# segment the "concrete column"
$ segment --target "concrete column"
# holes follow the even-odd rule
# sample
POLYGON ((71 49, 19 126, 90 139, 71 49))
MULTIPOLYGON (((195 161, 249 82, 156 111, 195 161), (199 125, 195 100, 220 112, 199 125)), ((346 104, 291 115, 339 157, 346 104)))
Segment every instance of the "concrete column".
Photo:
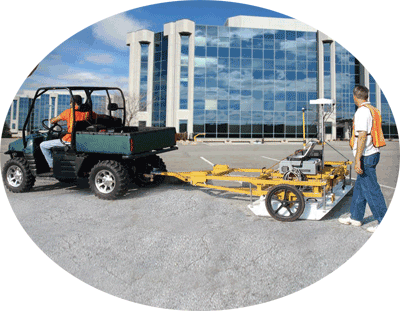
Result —
MULTIPOLYGON (((147 112, 138 112, 134 125, 138 125, 138 121, 145 121, 148 126, 152 124, 152 115, 153 81, 154 59, 154 32, 147 30, 141 30, 127 34, 127 45, 130 46, 129 65, 129 96, 137 101, 140 97, 140 83, 141 61, 141 43, 145 43, 149 45, 148 55, 147 82, 147 112)), ((127 105, 129 105, 128 101, 127 105)))
POLYGON ((171 22, 164 25, 164 35, 168 37, 168 61, 167 65, 168 69, 167 74, 167 92, 166 115, 166 126, 169 127, 175 126, 173 121, 175 113, 175 91, 176 87, 175 78, 176 72, 175 74, 176 67, 175 62, 176 64, 176 38, 175 23, 171 22))
POLYGON ((381 91, 380 86, 376 83, 375 82, 376 88, 376 108, 380 111, 382 111, 381 93, 381 91))
POLYGON ((363 66, 360 63, 360 84, 370 89, 369 77, 369 73, 367 69, 363 66))
POLYGON ((195 51, 195 24, 193 21, 192 30, 193 30, 190 36, 189 41, 189 55, 188 78, 188 110, 190 113, 188 117, 188 134, 191 135, 193 134, 193 120, 194 98, 194 71, 195 65, 194 67, 195 51))
POLYGON ((335 105, 332 107, 333 111, 330 117, 330 122, 332 122, 332 134, 331 139, 336 141, 337 137, 336 122, 336 48, 335 43, 333 40, 330 45, 330 70, 331 74, 330 78, 331 90, 331 99, 334 100, 335 105))
POLYGON ((13 99, 16 100, 16 104, 14 107, 14 101, 13 101, 11 106, 10 123, 10 132, 14 134, 18 133, 19 132, 18 128, 19 114, 20 98, 21 97, 17 96, 13 99), (15 119, 13 118, 14 112, 14 110, 16 110, 15 113, 16 117, 15 119), (12 128, 12 126, 14 123, 15 129, 12 128))
POLYGON ((351 137, 351 131, 350 131, 352 124, 348 123, 350 122, 345 122, 344 127, 344 139, 345 139, 349 140, 351 137))
POLYGON ((194 41, 195 24, 192 20, 184 19, 178 21, 169 23, 164 25, 164 35, 168 37, 168 61, 167 84, 167 108, 166 125, 174 127, 179 131, 179 120, 183 119, 188 120, 188 128, 189 136, 193 131, 193 112, 194 90, 194 50, 195 46, 194 41), (179 110, 180 96, 181 51, 181 35, 189 35, 188 82, 188 109, 179 110))
POLYGON ((327 36, 322 33, 323 32, 317 31, 317 50, 318 56, 317 54, 318 75, 318 98, 324 98, 324 47, 323 49, 324 40, 327 36))
MULTIPOLYGON (((332 39, 323 33, 317 30, 317 44, 318 42, 317 51, 318 55, 317 59, 318 63, 318 98, 324 98, 324 43, 330 43, 330 81, 331 87, 330 94, 332 101, 334 99, 335 105, 329 108, 333 109, 333 110, 326 122, 330 122, 332 125, 332 135, 327 135, 326 139, 331 139, 335 140, 337 138, 336 121, 336 61, 335 54, 336 50, 335 43, 332 39)), ((319 108, 319 130, 320 136, 323 130, 322 128, 322 119, 324 116, 324 106, 320 104, 319 108)))

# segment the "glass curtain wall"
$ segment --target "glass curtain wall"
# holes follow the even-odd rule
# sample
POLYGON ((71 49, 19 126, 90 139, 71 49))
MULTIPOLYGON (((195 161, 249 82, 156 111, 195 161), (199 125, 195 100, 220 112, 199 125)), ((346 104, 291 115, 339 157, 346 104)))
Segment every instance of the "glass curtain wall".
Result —
POLYGON ((195 34, 194 110, 194 134, 205 132, 208 137, 235 138, 279 138, 302 137, 302 116, 301 111, 303 107, 307 109, 306 117, 308 137, 316 136, 316 108, 308 104, 309 100, 317 98, 317 63, 316 32, 309 32, 253 29, 196 25, 195 34))
POLYGON ((189 45, 189 40, 190 36, 188 35, 181 35, 181 49, 180 72, 180 106, 179 104, 180 109, 188 109, 188 67, 189 45))
MULTIPOLYGON (((48 94, 44 94, 37 99, 35 105, 33 115, 31 117, 33 121, 33 130, 36 130, 44 128, 43 127, 41 123, 43 119, 49 119, 50 97, 48 94)), ((25 117, 21 115, 21 109, 20 111, 19 122, 23 124, 25 120, 26 115, 25 113, 25 117)), ((21 106, 21 101, 20 103, 20 108, 21 106)))
POLYGON ((64 111, 65 110, 70 108, 70 95, 66 95, 61 94, 57 96, 59 97, 58 98, 57 115, 58 115, 64 111))
POLYGON ((369 75, 369 100, 374 107, 377 107, 376 88, 376 82, 372 75, 369 75))
POLYGON ((324 71, 324 98, 330 99, 331 97, 331 76, 330 63, 331 59, 330 54, 330 50, 331 44, 329 43, 325 43, 323 44, 324 54, 324 65, 323 63, 324 71))
POLYGON ((343 120, 352 120, 355 112, 355 106, 353 98, 353 90, 356 85, 360 84, 360 73, 359 62, 355 58, 355 57, 339 44, 336 41, 336 86, 337 90, 336 95, 337 95, 336 102, 337 102, 336 109, 337 114, 336 117, 338 121, 343 120))
POLYGON ((139 111, 147 111, 147 91, 148 69, 148 62, 149 44, 147 43, 141 43, 141 56, 140 77, 140 92, 138 100, 139 100, 139 111))
POLYGON ((385 139, 386 138, 393 139, 398 139, 398 133, 395 121, 394 116, 386 98, 382 91, 381 92, 381 109, 382 123, 382 127, 385 139))
MULTIPOLYGON (((18 125, 18 130, 22 130, 27 116, 28 114, 29 108, 32 102, 32 99, 25 97, 21 97, 19 103, 18 125)), ((30 121, 30 122, 34 129, 34 121, 35 119, 32 115, 30 121)), ((16 114, 17 107, 14 107, 14 113, 16 114)), ((35 115, 35 112, 32 113, 35 115)))
POLYGON ((168 37, 165 37, 162 32, 155 34, 155 38, 154 45, 155 43, 154 60, 153 89, 152 126, 158 127, 166 127, 166 115, 167 83, 167 73, 168 51, 168 37))

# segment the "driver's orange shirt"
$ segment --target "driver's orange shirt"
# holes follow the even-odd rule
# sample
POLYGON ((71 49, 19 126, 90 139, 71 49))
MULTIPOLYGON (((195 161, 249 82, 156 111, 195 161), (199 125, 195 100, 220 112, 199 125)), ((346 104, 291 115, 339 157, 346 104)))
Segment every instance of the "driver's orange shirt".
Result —
MULTIPOLYGON (((62 120, 67 121, 68 132, 62 139, 66 142, 71 142, 71 136, 73 124, 73 109, 71 108, 62 112, 59 116, 62 120)), ((90 114, 89 116, 89 112, 85 112, 75 111, 75 122, 89 120, 90 114)), ((94 112, 92 112, 92 118, 97 118, 97 114, 94 112)))

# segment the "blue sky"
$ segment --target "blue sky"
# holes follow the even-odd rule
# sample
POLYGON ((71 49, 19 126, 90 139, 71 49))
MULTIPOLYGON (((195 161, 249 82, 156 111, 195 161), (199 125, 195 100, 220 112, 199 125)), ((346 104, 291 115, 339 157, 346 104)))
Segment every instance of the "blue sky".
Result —
POLYGON ((128 76, 129 48, 126 44, 126 33, 142 29, 147 29, 157 32, 163 31, 163 24, 185 18, 193 20, 196 24, 213 25, 223 25, 227 18, 238 15, 245 15, 275 17, 288 17, 276 12, 254 6, 230 2, 210 1, 179 1, 157 4, 138 8, 110 17, 82 30, 66 40, 47 55, 43 55, 43 59, 35 73, 30 77, 26 79, 18 93, 22 95, 43 86, 82 85, 117 86, 127 91, 128 76))

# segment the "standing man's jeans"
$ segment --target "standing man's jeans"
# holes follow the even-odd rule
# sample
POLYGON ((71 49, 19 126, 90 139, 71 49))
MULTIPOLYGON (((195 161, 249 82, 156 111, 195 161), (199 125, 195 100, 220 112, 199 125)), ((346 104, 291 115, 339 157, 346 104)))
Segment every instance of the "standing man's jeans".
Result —
POLYGON ((48 164, 51 169, 53 168, 53 158, 51 148, 56 147, 61 147, 65 146, 65 144, 70 144, 68 143, 66 141, 64 145, 60 140, 61 139, 55 139, 53 140, 44 141, 40 144, 40 148, 48 164))
POLYGON ((364 217, 367 201, 374 218, 380 223, 385 215, 387 208, 380 186, 377 181, 376 171, 376 167, 379 162, 380 157, 380 153, 376 153, 369 156, 361 156, 361 169, 363 170, 363 174, 358 176, 354 187, 352 201, 350 211, 352 220, 362 221, 364 217))

